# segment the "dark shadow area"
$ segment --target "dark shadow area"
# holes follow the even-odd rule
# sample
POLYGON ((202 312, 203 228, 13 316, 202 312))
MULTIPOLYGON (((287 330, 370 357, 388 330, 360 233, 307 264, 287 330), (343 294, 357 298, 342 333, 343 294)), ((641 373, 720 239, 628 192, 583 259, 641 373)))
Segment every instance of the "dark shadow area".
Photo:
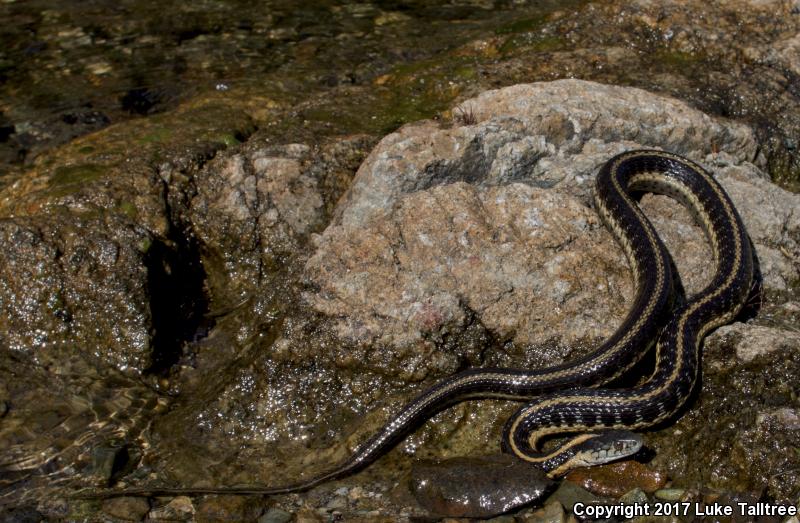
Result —
POLYGON ((165 374, 181 357, 184 344, 205 336, 210 328, 205 314, 208 309, 208 300, 204 292, 205 272, 200 260, 199 250, 196 244, 179 236, 169 243, 156 241, 150 249, 146 261, 149 277, 148 285, 153 328, 154 328, 152 362, 146 373, 151 374, 165 374))
POLYGON ((135 114, 143 116, 165 111, 176 97, 175 94, 164 88, 143 87, 137 87, 129 90, 119 99, 121 109, 131 114, 135 114))
POLYGON ((760 311, 763 304, 763 276, 760 267, 760 261, 754 247, 752 248, 753 266, 753 282, 744 306, 735 319, 735 320, 744 322, 755 318, 760 311))

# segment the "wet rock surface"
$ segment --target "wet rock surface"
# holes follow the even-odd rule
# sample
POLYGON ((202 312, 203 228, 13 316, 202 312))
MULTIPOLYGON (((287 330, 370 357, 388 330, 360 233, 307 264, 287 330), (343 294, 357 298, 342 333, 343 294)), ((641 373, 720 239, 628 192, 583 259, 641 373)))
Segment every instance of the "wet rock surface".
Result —
POLYGON ((543 472, 507 455, 497 455, 484 458, 455 458, 444 462, 416 463, 412 470, 410 487, 417 501, 430 512, 443 516, 485 518, 511 511, 532 503, 541 498, 554 484, 543 472))
MULTIPOLYGON (((16 517, 89 519, 130 513, 154 520, 293 518, 298 521, 392 521, 429 516, 408 491, 411 460, 474 455, 498 444, 502 423, 516 406, 502 402, 469 402, 440 414, 366 472, 304 493, 271 499, 165 498, 129 506, 65 500, 78 486, 282 484, 313 475, 343 458, 417 391, 450 372, 473 365, 543 366, 570 360, 613 332, 633 291, 624 257, 591 208, 593 178, 598 166, 616 152, 650 146, 686 155, 712 170, 736 203, 756 247, 764 285, 760 313, 713 333, 706 341, 702 388, 677 423, 645 435, 654 473, 669 477, 679 498, 752 496, 796 503, 798 484, 797 341, 800 221, 799 197, 769 182, 796 187, 799 114, 796 96, 796 6, 781 2, 676 3, 602 2, 523 18, 422 61, 394 68, 390 59, 359 68, 351 84, 345 70, 307 91, 287 71, 324 61, 330 49, 311 38, 297 47, 293 64, 265 83, 191 98, 163 115, 155 93, 134 93, 126 100, 151 116, 111 126, 101 115, 75 117, 75 134, 104 129, 72 141, 72 131, 48 137, 33 115, 0 111, 0 161, 28 133, 34 163, 0 178, 0 332, 0 503, 16 517)), ((671 250, 688 293, 699 291, 710 276, 706 240, 687 212, 664 197, 646 196, 640 202, 671 250)), ((599 501, 598 495, 564 482, 560 494, 504 519, 562 521, 576 500, 599 501)), ((354 19, 407 30, 405 15, 361 5, 341 7, 354 19)), ((50 39, 78 49, 97 34, 64 27, 50 39)), ((639 477, 623 495, 641 502, 650 481, 639 477)), ((103 77, 106 66, 97 62, 88 69, 103 77)))
POLYGON ((0 327, 3 345, 8 349, 45 367, 59 367, 74 357, 97 359, 120 368, 144 369, 153 364, 150 331, 152 319, 149 303, 147 254, 153 243, 153 237, 141 227, 121 220, 115 215, 85 217, 62 213, 33 220, 17 218, 3 220, 0 224, 0 240, 6 247, 0 255, 0 296, 0 327))

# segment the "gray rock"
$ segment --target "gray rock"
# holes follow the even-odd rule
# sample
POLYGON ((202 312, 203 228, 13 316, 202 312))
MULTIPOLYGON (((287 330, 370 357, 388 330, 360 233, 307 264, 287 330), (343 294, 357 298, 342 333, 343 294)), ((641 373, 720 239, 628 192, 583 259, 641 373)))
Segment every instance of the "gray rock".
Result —
POLYGON ((498 455, 475 458, 457 458, 431 463, 416 463, 412 470, 411 489, 418 502, 425 508, 434 513, 444 516, 485 518, 501 514, 528 504, 540 498, 553 484, 542 471, 508 455, 498 455))
POLYGON ((283 510, 275 508, 272 508, 268 510, 259 518, 258 523, 288 523, 292 518, 291 514, 283 510))
POLYGON ((787 430, 800 430, 800 410, 789 408, 780 408, 776 409, 766 410, 758 414, 756 420, 756 424, 760 425, 771 419, 781 425, 787 430))
POLYGON ((755 325, 734 324, 719 328, 713 335, 711 339, 721 338, 723 340, 730 338, 735 340, 733 344, 736 356, 740 361, 750 362, 757 357, 767 355, 775 351, 786 349, 800 355, 800 334, 786 329, 755 325))
POLYGON ((196 192, 187 203, 187 217, 202 246, 207 262, 221 269, 221 274, 213 276, 223 281, 225 289, 218 289, 228 300, 245 291, 253 292, 262 283, 262 279, 272 274, 282 258, 295 252, 302 247, 311 233, 320 231, 326 223, 330 211, 363 154, 363 149, 370 140, 356 136, 312 147, 304 144, 272 146, 254 143, 242 151, 220 157, 205 167, 195 178, 196 192))

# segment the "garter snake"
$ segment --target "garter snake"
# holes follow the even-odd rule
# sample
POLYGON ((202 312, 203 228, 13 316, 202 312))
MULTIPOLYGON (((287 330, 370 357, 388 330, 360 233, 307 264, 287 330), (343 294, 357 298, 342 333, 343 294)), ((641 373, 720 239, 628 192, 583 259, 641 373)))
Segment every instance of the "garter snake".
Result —
POLYGON ((750 290, 753 273, 752 247, 732 202, 714 178, 701 167, 677 155, 654 150, 637 150, 616 155, 599 170, 594 198, 598 213, 624 250, 633 274, 636 290, 631 308, 618 329, 591 353, 575 361, 539 370, 481 368, 468 370, 445 379, 420 394, 335 469, 301 483, 271 487, 258 485, 212 488, 184 488, 153 487, 98 491, 78 495, 91 498, 133 495, 208 494, 278 494, 308 489, 321 483, 352 474, 370 464, 432 415, 455 403, 474 398, 502 398, 528 402, 506 422, 502 445, 505 451, 539 466, 554 478, 577 466, 599 464, 636 453, 642 445, 640 437, 628 431, 652 426, 674 415, 685 402, 697 379, 700 343, 708 331, 733 319, 741 309, 750 290), (655 230, 634 200, 638 192, 654 192, 669 195, 687 206, 704 230, 712 246, 716 268, 712 283, 676 310, 672 310, 673 278, 669 257, 655 230), (656 364, 652 376, 642 384, 628 389, 600 389, 636 364, 655 342, 656 364), (578 434, 547 453, 538 449, 542 438, 563 433, 578 434))

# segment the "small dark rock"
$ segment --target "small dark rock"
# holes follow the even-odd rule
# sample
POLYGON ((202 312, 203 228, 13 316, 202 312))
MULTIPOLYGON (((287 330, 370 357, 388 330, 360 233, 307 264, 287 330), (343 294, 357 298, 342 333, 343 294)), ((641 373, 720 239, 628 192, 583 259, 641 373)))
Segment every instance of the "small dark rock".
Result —
POLYGON ((26 507, 22 507, 14 508, 2 515, 3 519, 3 523, 9 522, 18 523, 37 523, 43 520, 42 515, 34 507, 28 506, 26 507))
POLYGON ((553 484, 542 471, 510 456, 501 455, 473 458, 458 458, 437 462, 417 463, 412 470, 411 489, 418 502, 425 508, 434 513, 445 516, 458 517, 478 517, 485 518, 504 513, 532 502, 540 498, 553 484))

